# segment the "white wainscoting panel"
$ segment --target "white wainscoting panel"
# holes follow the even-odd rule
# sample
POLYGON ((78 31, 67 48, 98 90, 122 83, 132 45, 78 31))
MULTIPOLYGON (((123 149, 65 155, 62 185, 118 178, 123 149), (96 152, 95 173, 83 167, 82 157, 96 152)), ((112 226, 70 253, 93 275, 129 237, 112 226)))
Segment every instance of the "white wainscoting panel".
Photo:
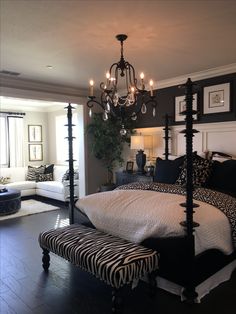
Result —
MULTIPOLYGON (((196 133, 193 139, 193 151, 197 151, 199 155, 203 155, 206 151, 218 151, 226 153, 236 157, 236 121, 232 121, 228 122, 211 123, 201 124, 194 124, 194 128, 200 132, 196 133)), ((151 155, 152 155, 154 160, 158 156, 163 158, 164 148, 164 139, 163 141, 164 134, 163 127, 159 127, 155 128, 147 128, 137 129, 137 132, 146 135, 153 135, 153 147, 151 155)), ((179 132, 186 127, 183 125, 169 127, 171 129, 170 133, 171 139, 169 143, 169 152, 173 155, 181 155, 185 154, 186 148, 185 139, 184 135, 179 132)))

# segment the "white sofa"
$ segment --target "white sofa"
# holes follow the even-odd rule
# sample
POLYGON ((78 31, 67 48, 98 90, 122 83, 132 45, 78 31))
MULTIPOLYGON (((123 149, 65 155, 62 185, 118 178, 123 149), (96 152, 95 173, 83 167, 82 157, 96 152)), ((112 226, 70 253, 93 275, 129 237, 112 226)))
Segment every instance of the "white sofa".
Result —
MULTIPOLYGON (((53 177, 53 181, 44 181, 40 182, 30 181, 26 181, 26 177, 28 168, 27 167, 7 168, 0 168, 0 177, 9 177, 9 183, 5 184, 4 187, 14 188, 21 191, 21 196, 40 195, 46 197, 51 198, 62 201, 69 201, 69 181, 62 182, 62 178, 68 168, 67 166, 54 165, 53 177)), ((79 197, 79 180, 74 180, 75 188, 74 186, 76 196, 79 197)))

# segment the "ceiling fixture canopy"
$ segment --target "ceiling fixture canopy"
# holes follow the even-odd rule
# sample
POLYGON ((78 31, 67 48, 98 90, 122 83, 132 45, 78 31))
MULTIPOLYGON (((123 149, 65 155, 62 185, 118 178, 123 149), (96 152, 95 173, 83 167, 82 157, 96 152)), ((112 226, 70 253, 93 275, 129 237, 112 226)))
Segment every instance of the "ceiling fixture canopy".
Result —
POLYGON ((117 41, 120 41, 121 47, 121 53, 120 60, 112 64, 106 74, 106 81, 100 83, 101 95, 100 101, 98 101, 94 95, 94 81, 90 79, 90 85, 87 105, 89 108, 89 116, 92 117, 92 109, 95 104, 100 105, 104 112, 102 118, 106 121, 111 114, 120 118, 122 127, 121 130, 121 134, 126 135, 125 122, 128 119, 136 120, 139 114, 145 114, 147 111, 147 104, 151 105, 152 109, 152 115, 155 116, 157 103, 154 95, 153 84, 153 80, 149 80, 150 90, 151 91, 145 90, 144 73, 140 73, 140 82, 137 80, 134 67, 129 62, 124 59, 123 50, 123 42, 127 39, 127 35, 123 34, 116 35, 117 41))

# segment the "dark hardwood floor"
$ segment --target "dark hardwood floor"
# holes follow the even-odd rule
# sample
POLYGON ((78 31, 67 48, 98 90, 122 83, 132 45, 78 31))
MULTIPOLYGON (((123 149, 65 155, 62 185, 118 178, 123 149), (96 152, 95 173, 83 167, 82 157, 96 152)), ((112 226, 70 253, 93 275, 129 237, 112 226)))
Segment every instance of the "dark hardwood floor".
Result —
MULTIPOLYGON (((41 264, 41 250, 38 244, 38 236, 41 231, 63 225, 68 222, 68 209, 64 206, 59 210, 7 220, 0 222, 0 314, 7 314, 92 314, 111 314, 111 288, 87 273, 82 271, 60 258, 51 254, 51 264, 49 274, 44 273, 41 264)), ((189 306, 181 302, 180 298, 158 289, 157 297, 152 299, 148 296, 146 284, 141 282, 137 288, 133 290, 127 288, 123 289, 124 303, 124 314, 170 314, 179 313, 188 314, 221 313, 234 314, 236 307, 236 271, 230 281, 221 285, 204 298, 200 304, 189 306)))

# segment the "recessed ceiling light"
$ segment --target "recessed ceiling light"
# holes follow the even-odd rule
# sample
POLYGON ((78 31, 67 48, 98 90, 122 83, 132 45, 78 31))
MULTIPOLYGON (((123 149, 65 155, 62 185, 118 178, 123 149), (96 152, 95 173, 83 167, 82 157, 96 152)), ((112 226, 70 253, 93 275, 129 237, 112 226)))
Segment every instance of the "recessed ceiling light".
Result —
POLYGON ((54 67, 52 65, 48 65, 46 66, 48 69, 52 69, 54 67))

